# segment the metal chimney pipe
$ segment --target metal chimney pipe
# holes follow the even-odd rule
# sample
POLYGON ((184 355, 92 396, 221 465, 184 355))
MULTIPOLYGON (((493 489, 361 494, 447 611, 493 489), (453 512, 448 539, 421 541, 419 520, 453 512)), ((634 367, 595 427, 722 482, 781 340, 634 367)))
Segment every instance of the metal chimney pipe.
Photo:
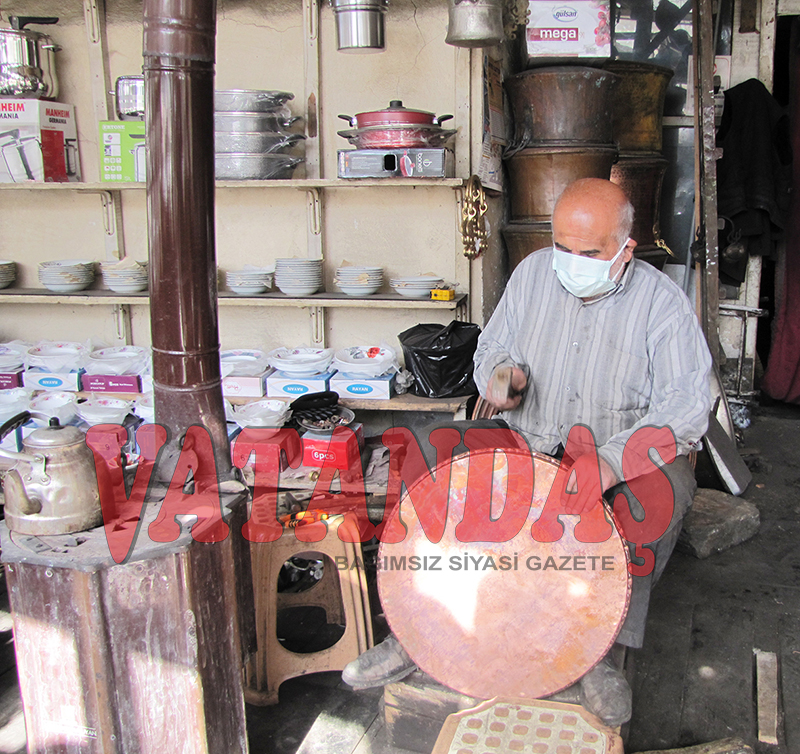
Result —
POLYGON ((209 429, 220 479, 229 478, 232 465, 227 434, 220 373, 215 242, 213 115, 216 13, 215 0, 144 0, 144 68, 146 103, 147 201, 150 260, 150 308, 156 421, 169 430, 170 455, 176 455, 188 427, 199 424, 209 429))

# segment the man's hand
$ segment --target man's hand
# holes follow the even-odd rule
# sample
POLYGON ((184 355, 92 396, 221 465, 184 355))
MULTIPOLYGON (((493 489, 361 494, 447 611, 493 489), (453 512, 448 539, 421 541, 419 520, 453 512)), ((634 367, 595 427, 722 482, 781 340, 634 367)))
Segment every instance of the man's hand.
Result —
POLYGON ((579 457, 573 464, 565 489, 566 493, 574 493, 577 489, 577 494, 568 494, 564 496, 564 512, 570 514, 581 514, 597 504, 604 493, 618 482, 615 473, 604 459, 592 453, 588 453, 579 457), (599 463, 599 480, 596 463, 599 463), (580 479, 580 488, 577 484, 580 479))
POLYGON ((527 386, 527 377, 520 368, 508 366, 500 366, 495 369, 488 382, 486 399, 500 410, 509 410, 517 407, 522 399, 522 394, 527 386))

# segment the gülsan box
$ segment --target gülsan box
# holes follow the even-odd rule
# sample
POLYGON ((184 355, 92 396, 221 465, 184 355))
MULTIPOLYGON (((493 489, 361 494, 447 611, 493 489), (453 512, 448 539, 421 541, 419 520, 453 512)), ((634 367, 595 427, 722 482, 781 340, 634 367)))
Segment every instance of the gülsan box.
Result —
POLYGON ((81 178, 76 121, 73 105, 34 99, 4 99, 0 100, 0 183, 23 183, 28 181, 47 182, 79 182, 81 178))
POLYGON ((257 376, 227 376, 222 379, 222 391, 224 396, 229 397, 263 397, 266 392, 266 376, 267 372, 257 376))
POLYGON ((99 123, 100 135, 100 164, 101 182, 142 182, 146 180, 145 155, 145 123, 141 121, 105 121, 99 123))
POLYGON ((0 390, 17 388, 22 386, 22 377, 23 371, 21 368, 14 372, 0 373, 0 390))
POLYGON ((291 376, 277 370, 267 377, 267 397, 286 397, 295 398, 310 393, 327 391, 329 387, 329 382, 334 373, 330 372, 309 377, 299 378, 291 376))
POLYGON ((23 373, 23 383, 24 387, 35 390, 81 391, 81 378, 82 372, 76 372, 62 373, 31 371, 30 370, 23 373))
POLYGON ((395 374, 389 374, 367 379, 350 377, 338 371, 330 380, 330 390, 339 394, 340 397, 365 399, 370 400, 385 400, 391 398, 395 379, 395 374))
POLYGON ((142 392, 141 385, 141 379, 139 375, 110 375, 84 374, 81 380, 82 391, 95 392, 126 393, 138 394, 142 392))
POLYGON ((550 0, 529 0, 530 15, 526 31, 527 54, 529 58, 552 58, 559 59, 582 58, 609 58, 611 53, 611 34, 609 0, 573 0, 569 2, 554 2, 550 0))

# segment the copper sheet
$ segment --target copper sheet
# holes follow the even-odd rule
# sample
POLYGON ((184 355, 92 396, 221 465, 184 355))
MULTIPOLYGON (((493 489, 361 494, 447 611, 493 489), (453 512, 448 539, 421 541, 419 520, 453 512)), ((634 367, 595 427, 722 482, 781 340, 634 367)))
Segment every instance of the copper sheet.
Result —
POLYGON ((558 542, 540 543, 531 537, 531 525, 539 518, 559 466, 553 459, 533 453, 533 491, 520 470, 528 453, 483 450, 439 466, 435 474, 451 472, 444 534, 436 544, 427 539, 411 499, 420 510, 428 510, 437 503, 422 479, 412 485, 395 512, 408 530, 403 541, 380 544, 378 582, 382 606, 392 630, 420 668, 439 682, 462 693, 478 698, 505 697, 537 698, 557 692, 579 679, 608 652, 624 619, 630 594, 626 547, 615 526, 605 543, 582 543, 573 536, 577 516, 561 515, 564 531, 558 542), (518 534, 507 542, 460 542, 454 531, 463 518, 469 468, 470 493, 491 502, 492 518, 496 520, 504 506, 531 506, 518 534), (453 564, 466 556, 482 557, 477 568, 455 570, 453 564), (509 556, 510 570, 485 569, 489 555, 497 565, 501 556, 509 556), (593 561, 597 568, 588 571, 590 559, 605 557, 611 569, 601 570, 602 559, 593 561), (527 559, 539 557, 541 570, 526 568, 527 559), (417 555, 424 567, 412 571, 410 556, 417 555), (549 564, 568 565, 572 570, 557 570, 549 564), (509 472, 509 457, 517 467, 509 472), (581 563, 587 570, 573 570, 581 563))

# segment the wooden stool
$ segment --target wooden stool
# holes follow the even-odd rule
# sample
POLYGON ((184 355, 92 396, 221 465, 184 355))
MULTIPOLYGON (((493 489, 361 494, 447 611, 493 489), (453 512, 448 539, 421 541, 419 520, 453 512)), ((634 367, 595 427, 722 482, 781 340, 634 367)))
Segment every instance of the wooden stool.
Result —
POLYGON ((371 615, 356 517, 351 513, 335 516, 325 521, 304 525, 298 529, 286 529, 277 541, 269 543, 251 543, 251 551, 258 651, 248 659, 245 669, 245 700, 249 703, 262 706, 278 703, 278 688, 284 680, 304 674, 339 670, 373 645, 371 615), (345 632, 333 646, 316 652, 302 654, 289 651, 279 641, 277 635, 277 614, 279 609, 296 605, 319 606, 325 609, 328 622, 344 622, 345 632), (307 591, 295 593, 278 593, 277 586, 280 570, 287 560, 295 556, 308 556, 315 554, 326 555, 330 560, 325 563, 323 578, 307 591), (347 532, 355 542, 344 542, 339 537, 339 531, 347 532), (336 558, 345 559, 348 567, 338 570, 336 558), (318 542, 300 541, 297 536, 298 532, 305 540, 320 538, 318 542))

